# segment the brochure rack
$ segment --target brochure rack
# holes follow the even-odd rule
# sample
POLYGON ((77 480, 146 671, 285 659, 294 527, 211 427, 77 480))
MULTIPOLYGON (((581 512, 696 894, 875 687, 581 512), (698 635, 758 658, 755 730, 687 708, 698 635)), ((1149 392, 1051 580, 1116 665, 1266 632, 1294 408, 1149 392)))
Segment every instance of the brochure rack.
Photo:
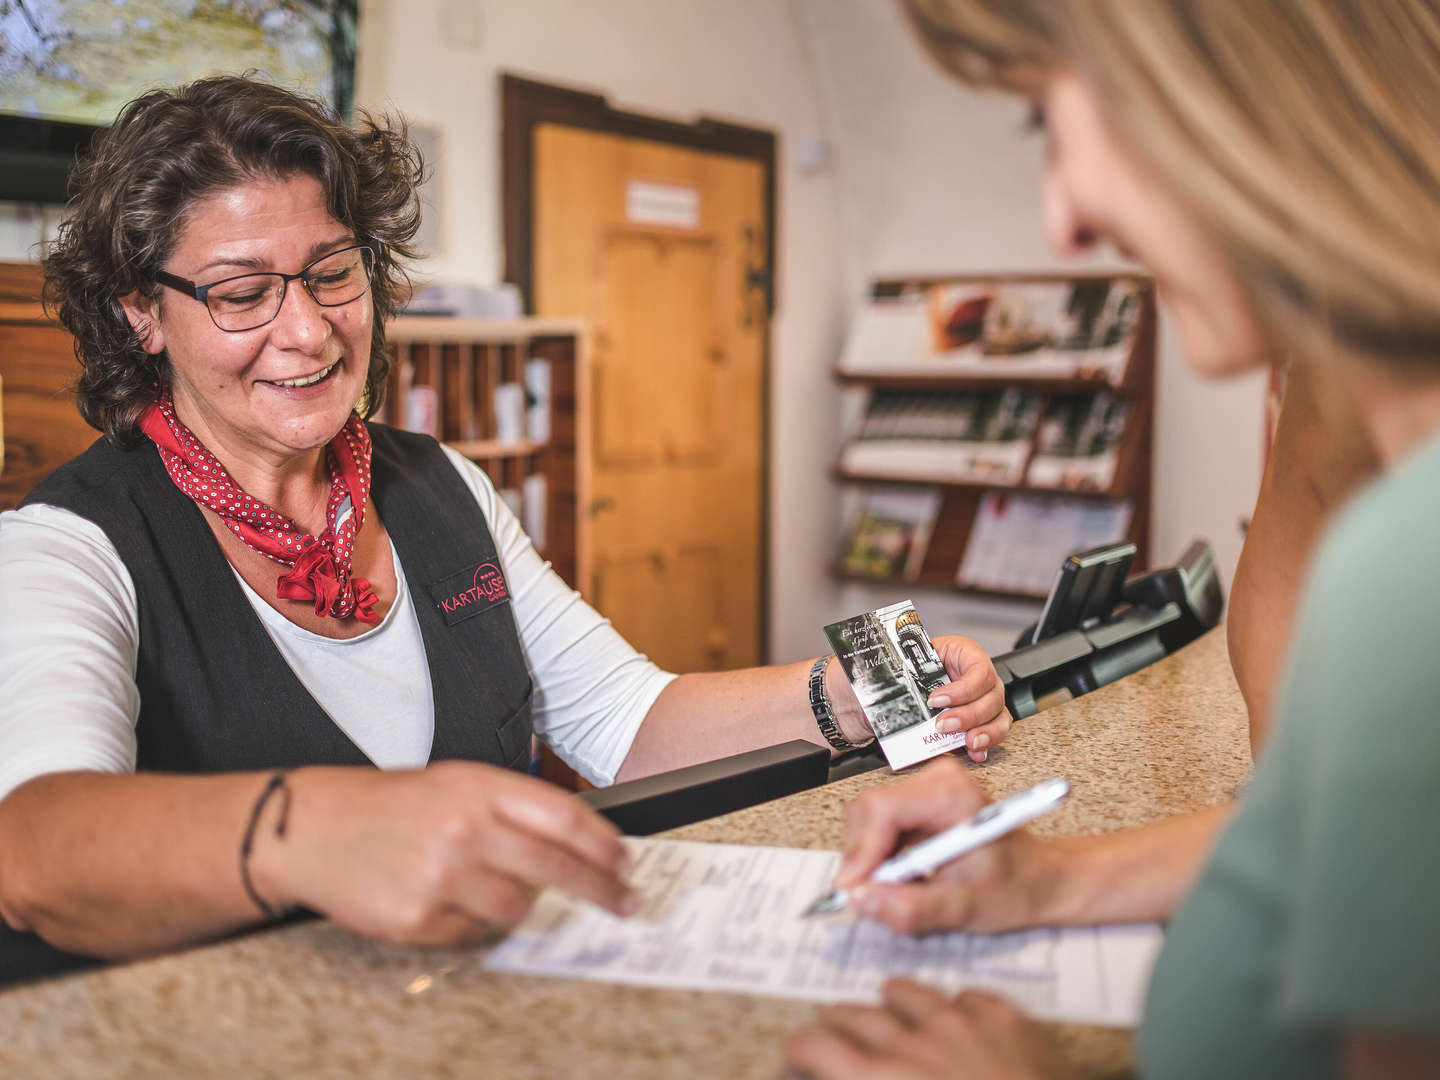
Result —
POLYGON ((1011 598, 1043 599, 1056 566, 1069 550, 1049 552, 1050 547, 1132 540, 1138 547, 1137 570, 1148 564, 1154 389, 1155 302, 1151 282, 1140 276, 1118 273, 1073 275, 1021 274, 887 279, 874 282, 837 368, 837 379, 855 391, 857 417, 835 469, 850 523, 838 547, 835 574, 843 579, 901 581, 1011 598), (885 540, 905 548, 890 561, 859 557, 876 546, 876 516, 886 517, 885 540), (915 494, 908 506, 893 494, 908 487, 915 494), (884 516, 872 508, 883 497, 884 516))

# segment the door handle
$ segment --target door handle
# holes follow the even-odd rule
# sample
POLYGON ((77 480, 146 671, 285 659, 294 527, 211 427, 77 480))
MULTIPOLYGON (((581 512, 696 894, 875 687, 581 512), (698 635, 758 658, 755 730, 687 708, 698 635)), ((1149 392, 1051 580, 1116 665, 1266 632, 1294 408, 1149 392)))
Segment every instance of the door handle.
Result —
POLYGON ((591 501, 587 509, 588 516, 593 518, 606 511, 612 511, 615 507, 615 503, 613 498, 607 496, 598 498, 591 501))
POLYGON ((742 327, 747 330, 762 322, 768 313, 772 285, 770 269, 767 262, 768 251, 761 232, 755 226, 747 225, 743 229, 744 263, 741 289, 742 327))

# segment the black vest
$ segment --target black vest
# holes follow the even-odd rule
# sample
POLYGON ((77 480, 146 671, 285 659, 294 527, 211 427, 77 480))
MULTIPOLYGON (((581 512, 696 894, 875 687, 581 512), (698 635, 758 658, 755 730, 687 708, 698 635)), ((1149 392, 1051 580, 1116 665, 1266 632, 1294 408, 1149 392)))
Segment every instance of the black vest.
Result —
MULTIPOLYGON (((70 509, 103 528, 134 580, 138 606, 138 767, 143 770, 202 773, 325 764, 369 764, 369 760, 325 713, 282 658, 244 594, 198 507, 172 483, 152 443, 122 451, 103 439, 43 481, 25 500, 70 509)), ((474 497, 433 439, 370 424, 373 446, 371 497, 397 549, 421 629, 434 695, 434 737, 430 760, 460 758, 525 770, 529 764, 531 683, 493 538, 474 497)))

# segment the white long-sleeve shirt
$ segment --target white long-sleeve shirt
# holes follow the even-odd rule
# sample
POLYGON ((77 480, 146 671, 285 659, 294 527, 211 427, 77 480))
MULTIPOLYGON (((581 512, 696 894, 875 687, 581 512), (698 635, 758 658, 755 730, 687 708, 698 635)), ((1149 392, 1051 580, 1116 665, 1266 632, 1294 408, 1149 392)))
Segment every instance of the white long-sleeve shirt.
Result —
MULTIPOLYGON (((77 770, 123 773, 135 771, 140 700, 135 678, 140 640, 134 583, 118 553, 100 527, 67 509, 37 504, 0 514, 0 799, 28 779, 50 772, 77 770)), ((532 715, 536 732, 593 784, 612 782, 645 715, 672 676, 633 648, 543 561, 483 471, 446 447, 447 456, 474 495, 494 537, 535 692, 532 715)), ((281 654, 316 701, 370 759, 383 768, 422 767, 428 758, 433 734, 433 698, 418 620, 396 556, 397 597, 382 622, 355 639, 328 639, 290 623, 243 582, 244 592, 281 654)))

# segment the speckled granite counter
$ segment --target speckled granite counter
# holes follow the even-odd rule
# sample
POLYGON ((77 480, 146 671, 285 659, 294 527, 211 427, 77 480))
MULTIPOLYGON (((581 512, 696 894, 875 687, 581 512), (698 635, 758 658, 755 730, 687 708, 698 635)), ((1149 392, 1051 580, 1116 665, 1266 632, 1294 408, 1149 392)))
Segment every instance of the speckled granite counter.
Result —
MULTIPOLYGON (((783 1035, 813 1017, 815 1007, 795 1001, 493 975, 482 970, 483 950, 400 949, 359 940, 332 925, 318 922, 296 925, 158 959, 0 992, 0 1076, 8 1077, 389 1077, 778 1077, 784 1073, 778 1050, 783 1035)), ((1217 631, 1134 676, 1022 722, 976 774, 992 793, 1002 796, 1053 774, 1070 778, 1073 796, 1035 828, 1056 834, 1098 832, 1151 821, 1228 799, 1251 771, 1244 710, 1228 664, 1223 631, 1217 631)), ((837 848, 842 844, 842 809, 859 791, 892 778, 884 769, 679 830, 670 835, 697 840, 837 848)), ((1130 1057, 1128 1035, 1095 1029, 1060 1028, 1066 1051, 1091 1074, 1123 1070, 1130 1057)))

